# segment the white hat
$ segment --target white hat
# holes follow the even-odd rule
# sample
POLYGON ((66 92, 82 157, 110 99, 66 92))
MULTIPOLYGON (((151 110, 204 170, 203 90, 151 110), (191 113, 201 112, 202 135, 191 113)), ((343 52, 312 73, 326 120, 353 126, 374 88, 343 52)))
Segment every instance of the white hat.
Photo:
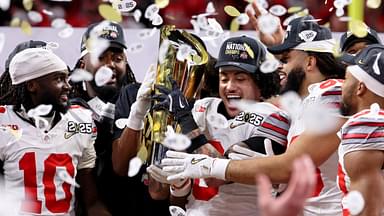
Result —
POLYGON ((62 60, 50 50, 42 48, 30 48, 24 50, 20 52, 14 56, 10 63, 9 71, 13 86, 36 78, 38 78, 54 72, 67 70, 67 64, 62 60))

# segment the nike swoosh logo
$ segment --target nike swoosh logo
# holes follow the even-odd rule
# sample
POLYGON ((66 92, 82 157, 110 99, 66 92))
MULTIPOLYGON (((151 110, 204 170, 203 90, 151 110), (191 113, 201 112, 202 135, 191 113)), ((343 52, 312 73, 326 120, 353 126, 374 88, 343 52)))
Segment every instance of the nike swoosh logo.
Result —
POLYGON ((72 136, 76 134, 77 133, 64 133, 64 138, 67 139, 71 138, 72 136))
POLYGON ((206 159, 207 158, 202 158, 198 159, 192 158, 191 163, 193 165, 194 165, 206 159))
POLYGON ((364 64, 364 63, 361 58, 358 62, 358 64, 364 64))
POLYGON ((373 65, 373 69, 375 73, 375 74, 380 75, 380 69, 378 65, 378 62, 381 55, 381 54, 380 52, 377 56, 373 65))
POLYGON ((185 108, 185 105, 181 102, 181 98, 179 96, 179 104, 180 108, 183 108, 181 109, 185 108))
POLYGON ((245 124, 245 122, 237 123, 239 124, 234 124, 234 122, 232 122, 229 127, 231 128, 229 129, 233 129, 237 127, 245 124))

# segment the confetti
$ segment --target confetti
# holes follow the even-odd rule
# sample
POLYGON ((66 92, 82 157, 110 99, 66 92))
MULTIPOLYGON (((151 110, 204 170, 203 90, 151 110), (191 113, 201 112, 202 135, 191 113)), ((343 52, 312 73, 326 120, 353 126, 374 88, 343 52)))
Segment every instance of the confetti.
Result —
POLYGON ((357 20, 351 20, 353 21, 349 22, 349 29, 353 34, 354 35, 359 38, 363 38, 367 36, 368 32, 367 27, 363 21, 357 20))
POLYGON ((191 141, 186 135, 182 134, 174 133, 172 134, 168 134, 163 141, 162 144, 167 147, 173 149, 177 151, 183 151, 188 148, 191 144, 191 141))
POLYGON ((356 215, 360 214, 362 210, 363 210, 365 205, 365 201, 362 195, 359 191, 350 191, 342 200, 342 205, 346 207, 349 211, 351 215, 356 215))
POLYGON ((141 145, 141 146, 137 154, 137 158, 138 156, 142 161, 146 161, 148 157, 148 152, 146 147, 144 146, 146 145, 141 145))
POLYGON ((343 17, 339 17, 339 21, 344 22, 348 22, 352 20, 351 17, 347 16, 341 16, 343 17))
POLYGON ((256 0, 256 2, 257 6, 262 8, 265 9, 269 7, 267 0, 256 0))
POLYGON ((337 17, 342 17, 344 14, 344 9, 342 8, 337 8, 336 12, 335 13, 337 17))
POLYGON ((231 32, 235 32, 239 30, 240 26, 238 21, 235 17, 231 22, 230 26, 230 30, 231 32))
POLYGON ((106 84, 111 80, 113 75, 113 71, 108 67, 104 66, 101 66, 97 71, 95 75, 95 82, 98 87, 102 86, 106 84))
POLYGON ((222 27, 217 21, 215 18, 208 18, 208 20, 207 20, 209 25, 213 31, 220 33, 223 33, 224 31, 222 27))
POLYGON ((60 46, 57 42, 47 42, 46 48, 50 50, 58 49, 60 46))
POLYGON ((235 7, 228 5, 224 7, 224 11, 225 11, 227 15, 234 17, 236 17, 240 15, 240 13, 235 7))
POLYGON ((12 19, 10 23, 10 26, 13 27, 19 27, 21 23, 21 22, 20 18, 16 17, 12 18, 12 19))
POLYGON ((192 24, 194 31, 194 33, 198 35, 200 32, 200 28, 196 20, 191 19, 190 22, 192 24))
POLYGON ((58 32, 58 36, 61 38, 68 38, 73 35, 74 30, 72 26, 70 24, 66 24, 66 25, 63 29, 58 32))
POLYGON ((240 25, 244 25, 248 24, 249 20, 249 18, 247 14, 243 13, 242 13, 237 17, 235 18, 239 24, 240 25))
POLYGON ((33 118, 37 116, 43 116, 48 115, 51 111, 53 106, 51 105, 47 105, 41 104, 43 105, 40 105, 35 108, 29 110, 27 114, 29 117, 33 118))
POLYGON ((107 4, 100 4, 98 8, 99 13, 104 19, 109 21, 120 22, 122 21, 122 17, 120 12, 119 11, 115 9, 111 6, 107 4))
POLYGON ((128 122, 128 118, 119 118, 121 119, 117 119, 115 122, 116 127, 120 129, 124 129, 126 126, 128 122))
POLYGON ((11 1, 9 0, 4 0, 0 1, 0 9, 3 11, 7 11, 9 9, 11 1))
POLYGON ((181 44, 178 49, 176 56, 176 57, 178 61, 183 62, 188 58, 190 54, 192 49, 189 45, 185 44, 181 44))
POLYGON ((152 25, 157 26, 161 25, 163 22, 163 18, 158 14, 156 14, 153 19, 152 21, 152 25))
POLYGON ((6 39, 6 37, 4 33, 0 32, 0 53, 1 53, 4 47, 6 39))
POLYGON ((274 59, 269 59, 263 62, 260 67, 261 72, 266 73, 270 73, 275 72, 278 68, 280 64, 280 62, 276 59, 272 58, 274 59))
POLYGON ((89 81, 93 80, 93 75, 89 72, 83 69, 77 69, 72 72, 72 73, 69 77, 69 78, 71 81, 76 83, 77 82, 85 81, 89 81))
POLYGON ((59 18, 54 19, 51 23, 51 26, 56 29, 60 29, 65 27, 66 25, 67 24, 65 19, 59 18))
POLYGON ((302 108, 301 103, 302 105, 302 101, 300 97, 297 93, 291 91, 283 94, 280 99, 280 104, 282 109, 289 113, 292 119, 294 119, 298 116, 300 115, 302 108))
POLYGON ((171 215, 172 216, 185 216, 186 214, 186 212, 181 208, 177 206, 169 206, 169 211, 171 215))
POLYGON ((58 175, 61 180, 65 182, 78 188, 81 186, 76 182, 75 178, 71 177, 67 171, 66 170, 62 170, 58 172, 58 175))
POLYGON ((91 33, 91 37, 87 40, 87 50, 89 50, 91 57, 90 56, 91 64, 93 65, 97 65, 99 61, 99 56, 109 47, 110 43, 109 41, 103 38, 99 38, 98 36, 91 33))
POLYGON ((42 15, 39 12, 35 11, 29 11, 27 15, 28 15, 28 17, 31 21, 33 23, 40 23, 43 19, 42 15))
POLYGON ((21 22, 20 28, 21 26, 21 29, 23 32, 24 33, 27 35, 32 35, 32 28, 29 22, 24 20, 21 22))
POLYGON ((52 16, 53 14, 53 12, 46 9, 43 9, 42 12, 43 13, 49 16, 52 16))
POLYGON ((367 0, 366 4, 368 8, 375 9, 379 8, 381 4, 381 0, 367 0))
POLYGON ((141 159, 139 157, 135 157, 131 159, 129 163, 129 167, 128 174, 129 177, 132 177, 138 174, 143 163, 141 159))
POLYGON ((280 5, 273 5, 269 10, 269 12, 276 16, 282 16, 286 14, 287 13, 287 9, 284 6, 280 5))
POLYGON ((216 10, 213 3, 212 2, 208 2, 206 9, 206 13, 211 14, 215 13, 216 11, 216 10))
POLYGON ((161 9, 167 7, 169 4, 169 0, 155 0, 155 3, 158 7, 159 8, 161 9))
POLYGON ((140 21, 142 14, 141 10, 137 9, 136 9, 133 14, 133 16, 136 22, 140 22, 140 21))
POLYGON ((370 110, 370 114, 375 115, 379 115, 380 109, 381 111, 379 104, 377 103, 373 103, 372 105, 371 103, 370 110))
POLYGON ((265 34, 271 34, 275 33, 278 29, 280 24, 280 22, 279 18, 271 14, 267 14, 265 15, 261 15, 258 20, 257 20, 260 31, 265 34))
POLYGON ((145 11, 144 16, 146 18, 150 20, 153 20, 155 18, 156 14, 160 13, 159 12, 159 8, 156 4, 152 4, 150 5, 149 5, 145 11))
POLYGON ((33 5, 33 0, 23 0, 23 2, 22 2, 25 9, 25 10, 30 11, 32 9, 33 5))
POLYGON ((134 1, 130 0, 115 0, 114 2, 113 0, 112 7, 115 9, 121 12, 129 12, 133 10, 136 6, 138 4, 134 1))
POLYGON ((290 14, 296 13, 302 10, 302 7, 298 6, 295 6, 288 8, 287 12, 290 14))

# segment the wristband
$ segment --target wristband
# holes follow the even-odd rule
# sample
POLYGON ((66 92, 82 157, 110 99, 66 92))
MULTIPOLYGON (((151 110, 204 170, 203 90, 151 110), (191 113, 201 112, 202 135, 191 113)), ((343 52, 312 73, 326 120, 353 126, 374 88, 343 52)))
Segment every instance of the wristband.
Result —
POLYGON ((208 139, 206 138, 204 134, 201 134, 199 135, 193 139, 191 140, 191 144, 186 150, 187 153, 191 153, 195 150, 207 143, 208 143, 208 139))
POLYGON ((189 179, 187 179, 185 183, 179 187, 175 186, 176 185, 171 185, 170 190, 171 195, 175 197, 183 197, 187 196, 190 192, 191 188, 191 180, 189 179))
POLYGON ((211 173, 212 177, 214 177, 218 179, 225 180, 226 174, 226 170, 228 165, 230 161, 231 160, 225 159, 223 159, 215 158, 212 164, 212 168, 211 173))

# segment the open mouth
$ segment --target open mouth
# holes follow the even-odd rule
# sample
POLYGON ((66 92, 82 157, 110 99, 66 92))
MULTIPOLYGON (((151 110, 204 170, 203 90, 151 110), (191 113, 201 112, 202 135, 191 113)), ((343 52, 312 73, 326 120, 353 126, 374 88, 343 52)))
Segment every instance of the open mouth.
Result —
POLYGON ((240 101, 242 99, 241 96, 237 95, 227 95, 227 99, 229 103, 229 107, 228 108, 232 109, 236 109, 238 108, 234 105, 235 103, 233 102, 237 101, 240 101))

